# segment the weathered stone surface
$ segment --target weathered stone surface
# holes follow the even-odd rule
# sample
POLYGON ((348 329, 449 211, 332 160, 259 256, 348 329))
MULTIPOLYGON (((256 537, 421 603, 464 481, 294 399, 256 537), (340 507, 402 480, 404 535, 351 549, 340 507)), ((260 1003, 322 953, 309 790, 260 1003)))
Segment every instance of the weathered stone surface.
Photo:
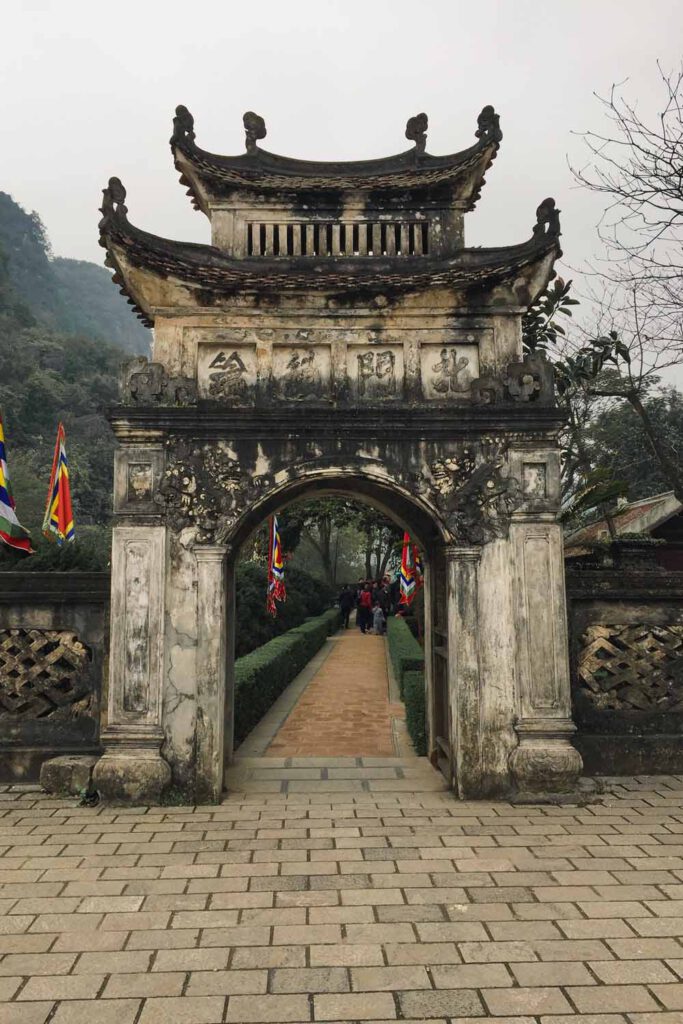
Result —
POLYGON ((40 784, 49 793, 57 795, 78 795, 89 788, 92 779, 93 769, 98 760, 98 756, 88 755, 62 755, 43 762, 40 771, 40 784))
POLYGON ((160 756, 151 754, 147 751, 133 748, 126 748, 113 752, 109 750, 97 762, 93 771, 93 784, 102 798, 116 804, 140 805, 160 803, 163 793, 171 783, 171 770, 167 762, 160 756))

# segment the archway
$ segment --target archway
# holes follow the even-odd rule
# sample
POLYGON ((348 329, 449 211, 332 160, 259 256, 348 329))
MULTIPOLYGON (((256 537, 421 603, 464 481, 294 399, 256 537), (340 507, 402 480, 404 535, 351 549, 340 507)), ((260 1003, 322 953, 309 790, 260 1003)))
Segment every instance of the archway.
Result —
MULTIPOLYGON (((234 676, 235 566, 241 548, 270 514, 279 512, 293 503, 310 498, 337 496, 360 500, 376 508, 413 537, 424 554, 425 584, 425 704, 427 711, 427 730, 433 763, 439 762, 450 782, 450 719, 446 670, 447 660, 445 631, 435 639, 434 609, 446 603, 445 573, 435 573, 435 567, 442 563, 445 540, 443 525, 426 504, 418 501, 389 479, 376 462, 369 460, 367 466, 349 470, 327 463, 302 470, 296 467, 288 473, 289 479, 276 485, 245 511, 231 527, 220 532, 225 544, 215 547, 216 555, 225 550, 220 570, 224 585, 225 651, 224 705, 220 707, 220 680, 213 695, 205 692, 208 705, 201 711, 198 703, 198 721, 224 721, 223 744, 223 761, 230 764, 234 753, 233 740, 235 691, 234 676), (218 706, 214 706, 214 696, 218 696, 218 706)), ((198 761, 212 769, 220 756, 201 751, 202 738, 219 745, 221 741, 212 730, 210 734, 200 732, 198 739, 198 761)), ((205 584, 208 593, 216 593, 205 584)))
POLYGON ((315 164, 274 155, 258 147, 266 126, 246 114, 246 154, 221 157, 198 148, 191 113, 177 107, 171 148, 183 182, 211 225, 211 245, 192 245, 157 237, 130 224, 123 185, 113 177, 103 195, 100 239, 115 277, 144 321, 155 327, 154 361, 134 360, 124 371, 121 403, 110 415, 119 445, 115 474, 111 649, 105 753, 94 773, 101 792, 112 799, 154 803, 171 782, 185 800, 220 800, 224 747, 225 674, 229 589, 224 582, 229 550, 254 520, 305 489, 351 487, 395 513, 420 540, 428 556, 432 595, 430 685, 444 697, 432 716, 432 749, 463 798, 573 786, 582 764, 573 748, 562 550, 558 437, 562 424, 554 399, 552 368, 543 358, 522 353, 522 317, 549 282, 559 251, 559 213, 552 198, 540 202, 529 239, 517 245, 488 249, 465 247, 464 214, 474 207, 502 138, 498 115, 487 105, 478 116, 475 145, 443 157, 426 152, 426 116, 410 120, 407 133, 415 148, 383 160, 315 164))

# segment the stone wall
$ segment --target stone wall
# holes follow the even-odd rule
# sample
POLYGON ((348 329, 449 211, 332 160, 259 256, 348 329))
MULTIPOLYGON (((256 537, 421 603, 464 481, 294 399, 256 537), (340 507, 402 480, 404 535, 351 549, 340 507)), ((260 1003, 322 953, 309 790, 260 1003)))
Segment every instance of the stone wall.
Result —
POLYGON ((573 742, 582 755, 586 774, 654 774, 683 772, 683 573, 658 570, 633 571, 598 569, 567 572, 573 714, 578 730, 573 742))
POLYGON ((106 673, 105 653, 108 639, 110 576, 104 573, 0 573, 0 781, 37 779, 42 761, 59 753, 99 753, 101 696, 106 673))

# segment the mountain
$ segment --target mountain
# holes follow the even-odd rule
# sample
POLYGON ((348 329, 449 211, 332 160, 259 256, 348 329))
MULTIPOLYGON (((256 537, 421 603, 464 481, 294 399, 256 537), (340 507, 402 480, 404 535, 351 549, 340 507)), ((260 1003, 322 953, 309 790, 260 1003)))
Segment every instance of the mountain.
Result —
POLYGON ((53 256, 45 228, 36 212, 29 214, 7 193, 0 192, 0 249, 6 258, 10 282, 16 296, 28 309, 38 323, 59 332, 82 336, 116 345, 128 352, 146 355, 150 350, 151 332, 136 319, 127 302, 119 293, 106 269, 93 263, 53 256))

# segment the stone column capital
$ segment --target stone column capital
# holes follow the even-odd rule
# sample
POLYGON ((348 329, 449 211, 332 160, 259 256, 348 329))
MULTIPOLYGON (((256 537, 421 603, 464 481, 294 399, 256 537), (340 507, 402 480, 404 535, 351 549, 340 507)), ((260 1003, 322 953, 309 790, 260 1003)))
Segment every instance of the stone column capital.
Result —
POLYGON ((202 545, 194 546, 195 555, 198 562, 222 562, 231 549, 231 545, 202 545))
POLYGON ((481 547, 464 547, 453 544, 448 544, 444 549, 446 557, 449 562, 464 562, 476 564, 481 560, 481 547))

